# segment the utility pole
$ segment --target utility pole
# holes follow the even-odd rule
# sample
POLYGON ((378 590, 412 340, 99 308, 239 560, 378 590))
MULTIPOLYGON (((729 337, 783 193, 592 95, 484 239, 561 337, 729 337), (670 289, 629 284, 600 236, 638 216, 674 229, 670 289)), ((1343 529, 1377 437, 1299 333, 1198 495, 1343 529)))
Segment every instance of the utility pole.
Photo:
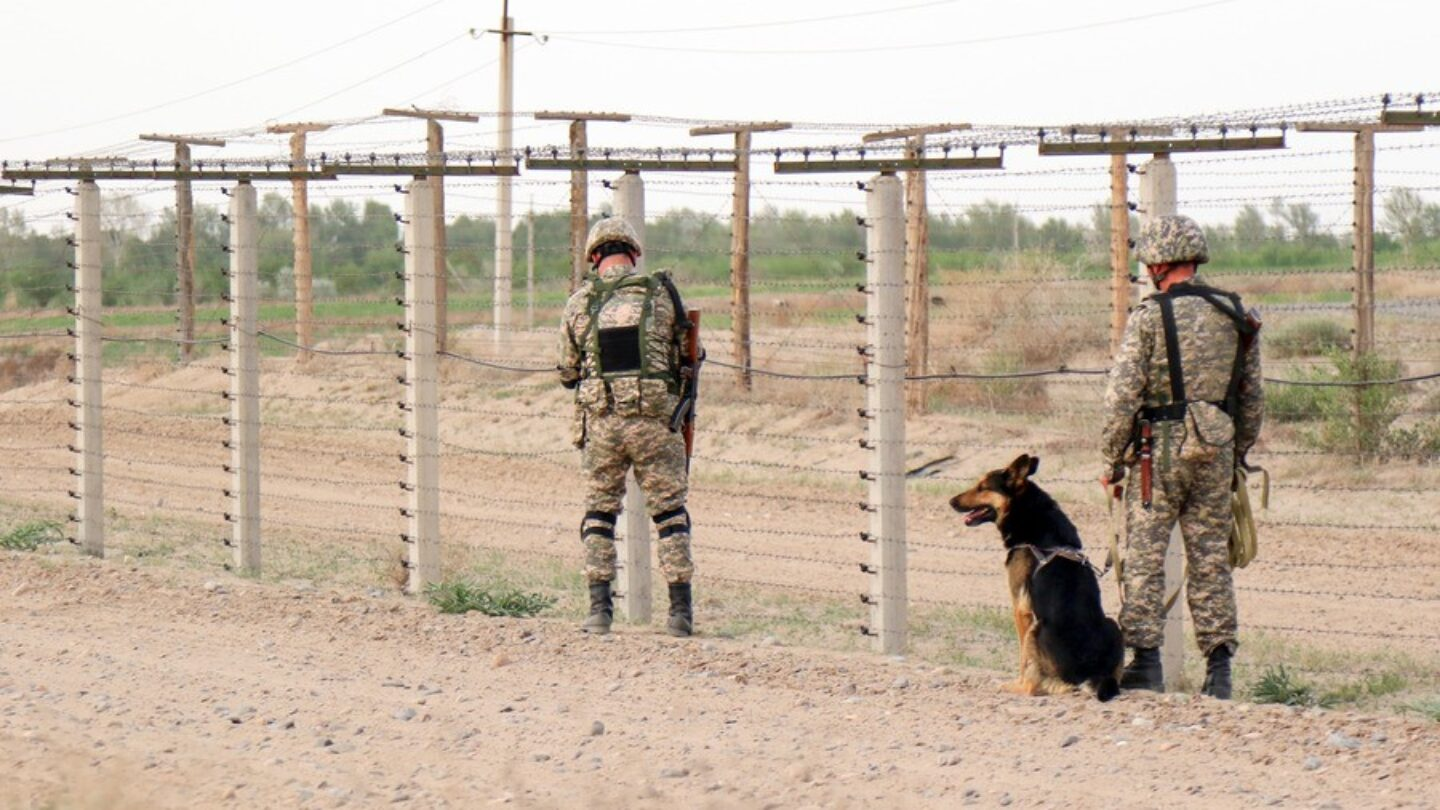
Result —
MULTIPOLYGON (((928 210, 925 171, 918 169, 907 170, 905 179, 906 239, 905 267, 907 332, 905 348, 907 373, 911 376, 928 374, 929 312, 928 210)), ((868 133, 861 138, 865 144, 903 138, 907 140, 906 156, 917 160, 924 155, 927 135, 969 130, 970 124, 941 124, 936 125, 868 133)), ((911 413, 923 413, 925 405, 925 385, 918 383, 907 389, 907 405, 911 413)))
MULTIPOLYGON (((583 166, 571 169, 571 222, 570 227, 572 268, 570 286, 572 292, 582 284, 589 267, 588 257, 584 255, 585 240, 588 232, 588 173, 583 166)), ((599 113, 542 111, 534 115, 534 120, 562 120, 570 122, 569 132, 570 156, 577 160, 584 160, 588 149, 587 138, 587 121, 627 122, 632 119, 630 115, 611 113, 599 113)))
POLYGON ((787 130, 792 124, 784 122, 750 122, 691 128, 690 135, 695 136, 721 134, 733 134, 735 138, 735 152, 736 166, 732 219, 731 275, 732 290, 732 335, 735 363, 741 367, 740 378, 743 388, 748 391, 752 388, 751 353, 749 258, 750 151, 753 133, 787 130))
POLYGON ((1352 235, 1352 263, 1354 274, 1355 333, 1352 349, 1356 360, 1375 351, 1374 319, 1375 315, 1374 242, 1374 160, 1376 133, 1413 133, 1423 131, 1423 126, 1411 124, 1363 123, 1302 123, 1296 126, 1301 132, 1335 133, 1354 133, 1354 189, 1352 235))
MULTIPOLYGON (((493 314, 494 342, 497 349, 503 345, 502 335, 511 324, 513 247, 512 216, 512 185, 509 176, 499 176, 497 188, 496 245, 493 314)), ((513 146, 513 37, 518 36, 535 36, 534 32, 513 30, 514 21, 508 14, 509 0, 503 0, 501 27, 487 32, 500 34, 499 125, 497 151, 501 165, 515 165, 511 153, 513 146)))
MULTIPOLYGON (((295 291, 296 317, 296 342, 302 346, 297 356, 301 363, 309 361, 312 354, 308 347, 313 346, 313 297, 312 264, 308 208, 308 180, 298 176, 292 183, 293 234, 294 244, 293 276, 295 291)), ((278 134, 290 133, 291 170, 298 173, 306 171, 306 137, 308 133, 329 130, 329 123, 301 123, 278 124, 267 127, 267 132, 278 134)))
MULTIPOLYGON (((194 236, 193 199, 190 179, 186 178, 175 181, 176 197, 177 245, 176 256, 180 336, 179 351, 181 362, 188 362, 192 355, 195 336, 195 299, 194 270, 196 259, 194 236)), ((191 167, 191 145, 225 147, 225 140, 177 135, 141 134, 138 138, 142 141, 170 143, 174 145, 176 170, 185 171, 191 167)))
MULTIPOLYGON (((435 322, 437 350, 443 352, 447 349, 448 297, 446 217, 445 211, 444 174, 435 174, 429 184, 433 198, 434 266, 436 314, 435 322)), ((427 125, 427 163, 439 167, 445 164, 443 130, 440 121, 453 121, 475 123, 479 121, 478 115, 451 111, 427 110, 416 108, 407 109, 385 108, 381 115, 419 118, 425 120, 427 125)))

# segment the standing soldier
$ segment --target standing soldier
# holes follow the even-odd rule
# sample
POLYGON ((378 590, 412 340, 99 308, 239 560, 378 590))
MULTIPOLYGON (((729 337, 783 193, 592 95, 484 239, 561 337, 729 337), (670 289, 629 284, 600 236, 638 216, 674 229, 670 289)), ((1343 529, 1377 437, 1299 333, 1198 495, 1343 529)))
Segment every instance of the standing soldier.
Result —
POLYGON ((689 327, 680 297, 667 273, 642 273, 634 264, 643 251, 634 229, 620 217, 597 221, 589 233, 585 250, 593 269, 586 282, 568 299, 562 319, 558 370, 562 385, 576 391, 574 443, 583 450, 583 466, 587 480, 586 512, 580 529, 586 557, 585 571, 590 591, 590 612, 581 630, 597 634, 609 633, 613 619, 612 582, 615 576, 615 526, 622 507, 627 472, 632 466, 645 495, 652 520, 657 527, 660 563, 669 586, 670 610, 666 629, 673 636, 690 636, 693 631, 690 537, 691 525, 686 506, 688 479, 685 438, 670 425, 681 401, 680 345, 689 327))
POLYGON ((1229 700, 1232 691, 1230 663, 1237 645, 1237 615, 1228 548, 1232 524, 1231 495, 1236 469, 1258 437, 1264 411, 1257 318, 1243 311, 1238 295, 1208 286, 1196 275, 1196 266, 1209 260, 1206 240, 1199 226, 1187 216, 1164 216, 1149 221, 1141 230, 1137 252, 1157 289, 1131 315, 1108 381, 1102 447, 1105 465, 1101 480, 1108 488, 1125 477, 1126 467, 1140 468, 1127 492, 1127 529, 1120 624, 1134 655, 1122 674, 1121 688, 1164 691, 1159 649, 1165 609, 1163 562, 1174 525, 1179 523, 1185 543, 1188 596, 1197 641, 1208 662, 1203 694, 1229 700))

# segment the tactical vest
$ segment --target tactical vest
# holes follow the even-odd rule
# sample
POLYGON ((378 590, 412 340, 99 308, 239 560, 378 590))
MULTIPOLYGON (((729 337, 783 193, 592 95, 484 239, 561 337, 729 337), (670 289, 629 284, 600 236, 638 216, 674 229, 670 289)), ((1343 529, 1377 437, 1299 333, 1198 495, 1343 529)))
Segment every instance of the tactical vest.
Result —
POLYGON ((1258 323, 1246 314, 1238 294, 1198 284, 1179 284, 1167 291, 1150 296, 1160 306, 1172 400, 1168 405, 1142 409, 1142 417, 1154 421, 1183 420, 1189 403, 1182 366, 1178 332, 1173 307, 1173 300, 1178 297, 1192 296, 1201 298, 1232 321, 1237 331, 1237 346, 1224 401, 1209 403, 1218 407, 1233 419, 1239 415, 1238 398, 1246 349, 1258 331, 1258 323))
MULTIPOLYGON (((577 341, 583 353, 581 368, 582 383, 598 381, 603 386, 606 398, 613 407, 615 386, 634 388, 637 397, 644 397, 645 380, 661 381, 669 395, 679 395, 680 387, 675 350, 675 333, 683 328, 683 306, 667 273, 646 274, 637 272, 611 279, 598 276, 592 277, 585 304, 587 323, 577 341), (655 328, 655 299, 662 289, 669 295, 676 310, 670 333, 652 347, 652 333, 655 328)), ((645 403, 641 402, 638 410, 646 411, 645 403)))

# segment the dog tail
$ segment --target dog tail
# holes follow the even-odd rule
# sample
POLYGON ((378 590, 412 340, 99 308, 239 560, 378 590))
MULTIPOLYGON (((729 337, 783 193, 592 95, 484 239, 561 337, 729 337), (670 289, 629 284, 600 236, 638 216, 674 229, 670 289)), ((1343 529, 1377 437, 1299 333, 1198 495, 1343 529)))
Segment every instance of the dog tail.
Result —
POLYGON ((1097 699, 1102 702, 1106 702, 1112 699, 1118 695, 1120 691, 1118 680, 1112 675, 1108 675, 1102 678, 1091 680, 1090 685, 1094 688, 1097 699))

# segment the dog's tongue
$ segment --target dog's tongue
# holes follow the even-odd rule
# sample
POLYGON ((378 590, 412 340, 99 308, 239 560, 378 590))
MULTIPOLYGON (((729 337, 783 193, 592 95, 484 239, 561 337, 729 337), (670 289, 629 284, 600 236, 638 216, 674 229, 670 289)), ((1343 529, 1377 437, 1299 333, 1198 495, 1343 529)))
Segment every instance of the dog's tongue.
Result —
POLYGON ((972 526, 982 521, 987 515, 989 510, 987 506, 972 510, 965 515, 964 520, 967 526, 972 526))

